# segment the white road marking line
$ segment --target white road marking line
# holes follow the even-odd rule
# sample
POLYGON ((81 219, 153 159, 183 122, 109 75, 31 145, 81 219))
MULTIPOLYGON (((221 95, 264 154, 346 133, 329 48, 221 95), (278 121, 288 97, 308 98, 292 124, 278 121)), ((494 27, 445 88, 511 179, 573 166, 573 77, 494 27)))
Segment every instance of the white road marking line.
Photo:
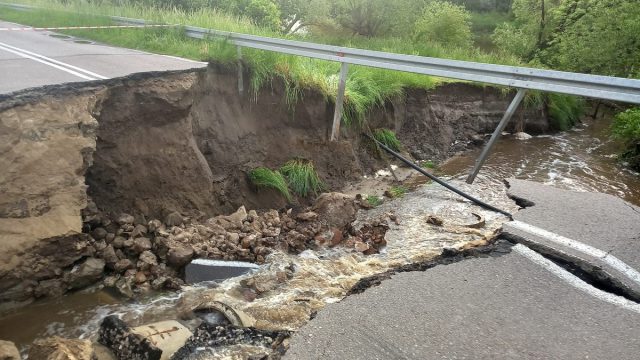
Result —
POLYGON ((110 29, 133 28, 138 28, 161 27, 175 27, 180 25, 154 24, 147 24, 143 25, 116 25, 94 26, 80 26, 58 27, 6 27, 0 28, 0 31, 39 31, 62 30, 87 29, 110 29))
POLYGON ((95 78, 89 77, 82 74, 66 68, 54 64, 40 59, 23 53, 6 48, 0 45, 0 49, 17 55, 26 58, 39 62, 44 64, 58 69, 74 75, 86 80, 96 80, 95 78))
POLYGON ((604 251, 589 245, 583 243, 526 223, 517 220, 507 223, 511 226, 522 231, 539 236, 550 241, 573 249, 583 253, 600 259, 604 262, 624 275, 631 280, 640 285, 640 273, 636 270, 616 257, 604 251))
POLYGON ((0 47, 4 47, 8 51, 10 49, 28 56, 22 56, 25 57, 31 56, 29 58, 33 59, 33 57, 43 60, 38 62, 45 62, 52 63, 48 65, 58 68, 54 64, 68 68, 65 71, 78 75, 77 72, 83 73, 93 78, 89 78, 85 76, 80 76, 80 77, 88 80, 105 79, 109 78, 87 70, 65 63, 33 52, 23 49, 9 45, 5 43, 0 42, 0 47))
POLYGON ((514 251, 547 270, 556 276, 578 289, 592 296, 601 300, 634 312, 640 313, 640 305, 623 297, 612 294, 598 289, 590 285, 551 261, 545 258, 538 253, 521 244, 516 244, 513 248, 514 251))

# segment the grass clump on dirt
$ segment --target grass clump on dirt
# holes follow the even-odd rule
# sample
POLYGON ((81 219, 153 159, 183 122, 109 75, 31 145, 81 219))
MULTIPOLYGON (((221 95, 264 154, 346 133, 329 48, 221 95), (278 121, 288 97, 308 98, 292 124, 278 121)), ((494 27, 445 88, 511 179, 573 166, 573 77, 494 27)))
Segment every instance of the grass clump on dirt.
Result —
POLYGON ((430 169, 436 169, 437 166, 436 163, 431 160, 426 160, 428 161, 424 161, 419 165, 423 168, 430 169))
POLYGON ((326 188, 324 184, 320 179, 315 169, 313 162, 303 159, 295 159, 289 161, 282 166, 279 171, 283 174, 293 192, 303 197, 313 194, 314 196, 326 188))
POLYGON ((275 171, 264 167, 259 167, 254 169, 249 173, 249 177, 251 181, 256 187, 263 188, 271 188, 276 190, 286 198, 290 202, 292 201, 292 197, 289 190, 287 183, 283 175, 279 171, 275 171))
POLYGON ((388 192, 391 198, 399 198, 403 196, 408 192, 408 188, 404 186, 401 185, 397 186, 392 186, 388 192))
POLYGON ((379 197, 374 195, 370 195, 366 197, 366 200, 369 205, 373 207, 376 207, 382 204, 384 200, 379 197))
POLYGON ((388 129, 382 129, 378 129, 374 130, 373 135, 376 140, 381 143, 385 145, 391 149, 395 151, 399 151, 401 147, 401 143, 394 132, 388 129))

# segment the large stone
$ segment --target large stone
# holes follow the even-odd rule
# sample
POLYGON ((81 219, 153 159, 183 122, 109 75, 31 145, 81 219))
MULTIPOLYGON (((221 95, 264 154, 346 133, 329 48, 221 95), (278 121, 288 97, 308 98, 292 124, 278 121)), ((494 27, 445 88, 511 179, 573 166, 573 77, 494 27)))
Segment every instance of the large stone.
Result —
POLYGON ((21 360, 20 354, 17 348, 13 342, 2 340, 0 340, 0 360, 21 360))
POLYGON ((105 264, 105 260, 94 258, 88 258, 81 264, 74 267, 68 275, 68 283, 70 289, 76 289, 88 286, 100 280, 103 274, 105 264))
POLYGON ((123 225, 132 225, 135 220, 134 216, 130 215, 131 214, 121 213, 116 220, 117 223, 122 226, 123 225))
POLYGON ((93 348, 91 342, 88 340, 74 339, 66 339, 55 336, 54 337, 37 340, 33 343, 29 351, 29 360, 92 360, 93 348))
POLYGON ((168 264, 177 267, 181 267, 187 264, 192 258, 194 254, 194 250, 190 247, 182 245, 177 246, 173 247, 168 251, 167 256, 167 260, 168 264))
POLYGON ((178 212, 173 212, 169 214, 168 214, 165 219, 165 224, 170 227, 173 226, 179 226, 183 224, 184 222, 182 215, 178 212))
POLYGON ((343 229, 354 220, 358 209, 354 197, 340 193, 333 192, 331 193, 324 193, 319 196, 312 210, 317 213, 321 219, 327 223, 329 227, 343 229))
POLYGON ((259 268, 259 266, 253 263, 234 261, 227 261, 203 259, 195 259, 185 267, 185 281, 190 284, 206 281, 221 281, 242 275, 252 270, 259 268))
POLYGON ((133 242, 133 248, 134 252, 139 253, 149 250, 152 248, 152 244, 149 238, 141 237, 140 238, 136 238, 133 242))

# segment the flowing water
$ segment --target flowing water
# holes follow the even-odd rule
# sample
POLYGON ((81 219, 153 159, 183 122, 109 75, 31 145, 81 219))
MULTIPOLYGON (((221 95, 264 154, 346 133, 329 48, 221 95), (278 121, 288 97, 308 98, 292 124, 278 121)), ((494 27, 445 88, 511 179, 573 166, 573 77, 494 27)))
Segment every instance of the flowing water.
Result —
MULTIPOLYGON (((446 247, 462 247, 469 243, 480 244, 490 238, 506 219, 501 215, 480 209, 438 186, 427 184, 397 200, 387 202, 372 210, 359 212, 355 227, 380 220, 389 224, 386 239, 388 244, 382 253, 366 256, 349 249, 308 250, 297 256, 280 253, 273 253, 256 273, 227 281, 215 287, 188 287, 179 292, 166 295, 157 294, 133 303, 117 298, 104 291, 75 293, 60 299, 37 303, 0 318, 0 338, 14 341, 24 350, 35 338, 56 335, 65 337, 94 339, 100 322, 106 315, 116 314, 132 325, 179 318, 196 307, 219 301, 241 311, 255 319, 255 326, 262 329, 294 330, 303 325, 313 313, 329 303, 339 301, 359 279, 403 265, 432 259, 446 247), (268 288, 254 300, 244 297, 242 281, 250 278, 268 288), (487 223, 483 229, 475 229, 464 225, 472 212, 482 216, 487 223), (435 226, 425 222, 428 215, 436 215, 444 220, 443 226, 435 226)), ((456 185, 506 211, 516 211, 516 206, 506 195, 500 180, 511 177, 533 180, 565 188, 583 191, 599 191, 618 196, 636 204, 640 204, 640 176, 618 165, 615 158, 617 148, 606 136, 608 122, 598 121, 582 125, 573 130, 555 136, 540 136, 524 141, 503 135, 473 187, 462 182, 479 151, 456 157, 441 166, 439 171, 452 178, 456 185)), ((236 346, 217 350, 206 358, 237 357, 253 353, 257 349, 236 346)))
MULTIPOLYGON (((571 130, 555 135, 537 136, 528 140, 518 140, 511 136, 503 136, 496 144, 493 151, 478 176, 479 180, 515 178, 540 182, 569 190, 602 192, 616 196, 636 205, 640 205, 640 174, 623 167, 617 159, 617 154, 620 150, 620 144, 613 141, 608 136, 611 120, 606 118, 587 121, 571 130)), ((441 171, 456 178, 464 179, 470 171, 475 160, 480 153, 480 149, 452 158, 441 166, 441 171)))

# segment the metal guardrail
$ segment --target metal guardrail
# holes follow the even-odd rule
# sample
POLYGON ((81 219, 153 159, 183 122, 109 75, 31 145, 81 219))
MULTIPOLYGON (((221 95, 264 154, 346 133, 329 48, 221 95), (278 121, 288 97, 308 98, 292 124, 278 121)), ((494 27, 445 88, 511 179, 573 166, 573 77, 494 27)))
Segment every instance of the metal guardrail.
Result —
MULTIPOLYGON (((521 67, 500 65, 408 55, 344 47, 237 33, 190 26, 184 26, 186 35, 193 38, 202 39, 212 37, 225 39, 238 47, 238 55, 241 59, 241 47, 251 48, 338 62, 342 64, 340 75, 340 84, 331 139, 336 140, 339 133, 344 86, 348 70, 348 64, 352 64, 476 82, 512 87, 518 88, 518 93, 493 135, 491 140, 476 163, 474 170, 466 181, 471 183, 488 154, 499 133, 498 129, 504 128, 522 99, 526 90, 535 90, 631 103, 640 105, 640 80, 521 67)), ((111 16, 118 23, 139 25, 150 23, 145 20, 111 16)), ((26 5, 0 3, 2 5, 23 10, 34 8, 26 5)), ((242 82, 239 77, 239 90, 242 82)))

